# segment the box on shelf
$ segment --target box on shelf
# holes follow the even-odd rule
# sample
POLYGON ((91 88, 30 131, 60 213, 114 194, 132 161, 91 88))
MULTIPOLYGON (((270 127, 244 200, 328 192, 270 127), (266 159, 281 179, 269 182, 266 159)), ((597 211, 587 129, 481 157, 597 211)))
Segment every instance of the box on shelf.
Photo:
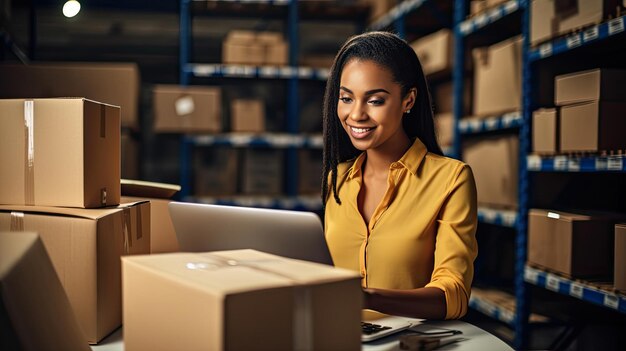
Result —
POLYGON ((518 198, 518 181, 519 139, 517 135, 507 135, 505 136, 491 136, 482 138, 478 140, 469 140, 463 144, 463 159, 471 166, 477 187, 478 203, 484 206, 492 207, 517 208, 518 198))
POLYGON ((486 10, 487 6, 487 4, 486 0, 471 0, 470 3, 469 7, 470 11, 470 16, 473 16, 482 12, 486 10))
POLYGON ((0 331, 3 348, 19 350, 46 350, 50 349, 67 350, 90 350, 82 331, 77 323, 75 315, 48 255, 38 235, 30 232, 19 233, 11 232, 0 232, 0 285, 2 289, 2 297, 0 301, 0 331))
POLYGON ((452 33, 450 29, 443 29, 429 35, 422 37, 411 44, 421 63, 425 75, 433 74, 450 70, 452 66, 452 33))
POLYGON ((214 196, 233 195, 237 194, 239 166, 239 154, 238 149, 225 147, 214 147, 210 148, 202 148, 200 152, 195 152, 194 167, 194 196, 214 196))
POLYGON ((532 118, 532 152, 539 154, 556 154, 559 150, 559 121, 558 110, 555 108, 543 108, 534 111, 532 118))
POLYGON ((626 70, 610 69, 593 69, 589 70, 561 75, 555 77, 555 105, 560 106, 583 102, 600 100, 609 101, 619 101, 626 102, 626 74, 626 70))
POLYGON ((153 100, 155 119, 154 130, 158 132, 166 132, 196 133, 207 132, 222 132, 221 93, 220 88, 199 86, 156 85, 153 92, 154 102, 153 100))
MULTIPOLYGON (((431 91, 433 102, 435 105, 435 113, 453 113, 453 97, 454 99, 453 83, 451 81, 435 85, 431 91)), ((471 102, 472 104, 471 83, 469 80, 465 80, 463 88, 463 115, 467 115, 471 114, 472 109, 471 102)))
POLYGON ((299 179, 298 184, 298 194, 319 194, 321 190, 322 166, 322 151, 318 149, 302 149, 298 151, 299 153, 298 161, 299 163, 298 175, 299 179))
POLYGON ((138 128, 139 118, 138 106, 141 81, 138 66, 134 63, 33 63, 28 65, 0 64, 0 98, 41 98, 64 97, 85 97, 92 100, 103 102, 121 107, 121 123, 122 127, 138 128))
POLYGON ((530 209, 528 221, 528 262, 574 277, 612 277, 613 273, 614 227, 615 219, 610 215, 596 214, 592 215, 571 213, 541 209, 530 209))
POLYGON ((253 250, 234 250, 208 253, 177 253, 123 258, 124 300, 124 345, 129 350, 167 350, 200 348, 212 350, 249 350, 256 349, 279 350, 300 349, 323 350, 360 350, 361 291, 359 275, 353 272, 324 265, 281 257, 253 250))
POLYGON ((91 208, 118 205, 120 200, 120 107, 113 106, 81 98, 60 98, 56 99, 14 99, 0 100, 0 184, 0 204, 56 206, 91 208))
POLYGON ((270 195, 279 195, 283 193, 284 173, 284 151, 277 149, 244 149, 241 167, 242 182, 241 189, 242 193, 247 194, 270 195))
POLYGON ((131 254, 146 254, 150 252, 150 208, 148 202, 126 204, 104 209, 85 209, 33 206, 0 206, 0 231, 25 231, 38 232, 64 288, 82 331, 89 343, 97 343, 120 326, 122 321, 121 278, 121 256, 131 254))
POLYGON ((520 110, 521 106, 521 75, 522 69, 521 60, 522 56, 521 45, 522 41, 519 35, 488 47, 478 48, 472 51, 474 62, 474 85, 473 114, 477 116, 493 115, 520 110))
POLYGON ((626 291, 626 224, 616 224, 614 230, 614 246, 615 244, 614 253, 614 286, 616 290, 622 291, 626 291))
POLYGON ((560 124, 560 150, 564 152, 592 152, 605 151, 626 150, 626 139, 623 134, 626 129, 626 118, 624 118, 624 111, 626 111, 626 102, 598 101, 564 106, 561 109, 560 124))
POLYGON ((235 99, 231 101, 231 130, 234 132, 253 132, 260 133, 265 131, 265 105, 262 99, 235 99))
POLYGON ((139 178, 139 170, 140 166, 139 159, 139 146, 137 141, 133 137, 130 133, 122 132, 121 137, 121 178, 131 179, 135 179, 139 178))
POLYGON ((243 64, 262 65, 264 58, 264 49, 261 43, 257 42, 255 31, 235 30, 229 32, 223 42, 222 47, 222 62, 226 64, 243 64))
POLYGON ((270 65, 276 65, 283 66, 288 64, 288 45, 283 36, 282 33, 274 32, 257 32, 256 40, 263 46, 264 53, 263 60, 263 64, 270 65))
POLYGON ((435 115, 435 127, 439 145, 444 146, 449 146, 453 144, 454 140, 454 127, 455 129, 454 121, 454 117, 452 113, 440 113, 435 115))

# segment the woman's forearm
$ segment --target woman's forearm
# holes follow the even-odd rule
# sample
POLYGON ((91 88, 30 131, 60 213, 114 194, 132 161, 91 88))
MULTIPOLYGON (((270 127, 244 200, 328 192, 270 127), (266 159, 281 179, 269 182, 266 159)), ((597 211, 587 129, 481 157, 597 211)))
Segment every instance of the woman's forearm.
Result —
POLYGON ((431 287, 408 290, 364 289, 364 307, 378 311, 385 314, 396 315, 414 318, 433 319, 445 319, 446 313, 446 306, 445 293, 440 289, 431 287))

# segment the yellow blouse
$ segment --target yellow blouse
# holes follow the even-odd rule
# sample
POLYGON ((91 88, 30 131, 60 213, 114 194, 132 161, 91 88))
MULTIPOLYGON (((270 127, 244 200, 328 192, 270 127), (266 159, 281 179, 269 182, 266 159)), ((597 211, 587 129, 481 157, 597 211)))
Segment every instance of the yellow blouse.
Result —
POLYGON ((477 224, 477 203, 475 183, 470 167, 459 161, 427 152, 426 147, 418 138, 400 160, 390 165, 386 192, 367 226, 358 209, 357 198, 362 182, 362 165, 366 157, 364 152, 354 160, 342 163, 338 167, 337 189, 342 205, 337 204, 331 193, 326 201, 325 218, 325 235, 335 265, 360 272, 363 287, 393 289, 412 289, 424 287, 436 287, 444 291, 447 305, 446 319, 461 318, 467 310, 473 276, 473 262, 477 254, 477 246, 475 235, 477 224))

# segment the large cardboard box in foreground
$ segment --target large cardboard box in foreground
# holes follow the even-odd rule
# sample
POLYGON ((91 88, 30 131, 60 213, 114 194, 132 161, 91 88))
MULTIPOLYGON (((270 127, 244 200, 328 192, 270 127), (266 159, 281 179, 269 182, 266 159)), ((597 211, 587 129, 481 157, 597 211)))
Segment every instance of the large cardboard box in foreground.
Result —
POLYGON ((23 350, 28 351, 51 350, 90 350, 82 331, 77 323, 76 318, 63 288, 41 241, 37 233, 22 233, 0 232, 0 312, 0 334, 2 338, 0 346, 3 350, 23 350))
POLYGON ((79 324, 89 343, 96 343, 120 326, 122 321, 121 288, 121 264, 120 257, 127 254, 148 254, 150 249, 150 203, 144 202, 103 209, 79 209, 55 207, 25 206, 0 206, 0 231, 25 231, 38 232, 66 292, 79 324))
POLYGON ((614 241, 615 246, 614 251, 614 285, 615 289, 622 291, 626 291, 626 224, 615 224, 614 241))
POLYGON ((614 220, 609 216, 579 214, 540 209, 530 209, 529 214, 528 245, 528 262, 574 277, 612 277, 613 257, 613 226, 614 220))
POLYGON ((0 100, 0 185, 0 204, 16 204, 94 208, 119 204, 120 196, 120 108, 80 98, 61 98, 27 100, 19 99, 0 100))
POLYGON ((538 109, 533 112, 532 121, 532 152, 540 154, 555 154, 559 149, 559 118, 557 108, 550 108, 548 109, 538 109))
POLYGON ((51 62, 25 65, 18 65, 12 64, 0 65, 0 98, 41 98, 64 97, 85 97, 89 99, 104 102, 121 107, 121 123, 123 127, 139 128, 139 95, 141 82, 138 66, 134 63, 55 63, 51 62))
POLYGON ((626 89, 623 88, 626 86, 626 70, 608 69, 594 69, 590 70, 560 75, 555 77, 555 104, 558 106, 599 100, 608 101, 617 101, 626 102, 626 89))
POLYGON ((156 85, 153 92, 154 120, 154 130, 158 132, 188 132, 192 133, 209 132, 222 132, 221 97, 221 89, 212 87, 167 85, 156 85))
POLYGON ((509 208, 516 208, 518 201, 518 180, 519 140, 517 135, 510 135, 506 136, 497 136, 480 138, 480 140, 471 140, 464 143, 463 148, 463 158, 471 167, 476 181, 478 201, 480 205, 509 208))
POLYGON ((176 253, 123 258, 124 324, 124 341, 126 350, 278 350, 361 350, 361 295, 360 276, 354 272, 315 263, 285 258, 253 250, 235 250, 207 253, 176 253))
POLYGON ((411 46, 414 50, 419 58, 424 74, 427 75, 446 71, 451 69, 452 65, 452 34, 450 29, 443 29, 421 38, 411 43, 411 46))
POLYGON ((564 106, 561 109, 560 124, 560 149, 564 152, 591 152, 621 150, 626 150, 626 138, 624 133, 626 130, 626 118, 624 118, 624 111, 626 111, 626 102, 600 101, 564 106))

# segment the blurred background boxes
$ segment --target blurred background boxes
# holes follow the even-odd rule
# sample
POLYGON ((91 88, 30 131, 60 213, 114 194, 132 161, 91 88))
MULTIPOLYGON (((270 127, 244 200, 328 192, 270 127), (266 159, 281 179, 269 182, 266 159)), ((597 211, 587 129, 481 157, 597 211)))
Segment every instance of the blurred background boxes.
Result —
POLYGON ((561 75, 555 77, 555 105, 560 106, 582 102, 596 101, 600 100, 607 101, 617 101, 626 102, 626 74, 626 70, 608 69, 593 69, 591 70, 577 72, 561 75))
POLYGON ((25 65, 5 64, 0 64, 0 98, 41 98, 64 97, 81 97, 121 107, 121 125, 128 128, 139 129, 139 107, 140 75, 138 66, 134 63, 109 63, 51 62, 25 65))
POLYGON ((573 105, 569 105, 561 107, 561 118, 560 149, 564 152, 594 152, 614 150, 626 150, 626 137, 624 131, 626 131, 626 118, 624 118, 624 111, 626 111, 626 102, 595 101, 595 102, 584 103, 573 105))
POLYGON ((153 128, 157 132, 187 132, 191 133, 212 132, 222 132, 221 96, 221 92, 220 88, 196 86, 158 85, 153 89, 155 123, 153 128))
POLYGON ((299 164, 298 173, 299 178, 298 185, 298 190, 299 194, 315 194, 317 195, 321 193, 322 177, 322 167, 323 163, 321 150, 311 149, 302 149, 298 151, 299 155, 298 160, 299 164))
POLYGON ((284 151, 279 149, 243 149, 240 169, 241 179, 241 193, 246 194, 270 194, 279 195, 283 193, 284 177, 284 151))
POLYGON ((558 110, 555 108, 544 109, 534 110, 532 117, 532 152, 539 154, 556 154, 559 150, 559 134, 560 130, 559 125, 559 117, 558 110))
POLYGON ((281 32, 260 32, 244 30, 233 30, 228 33, 222 44, 222 62, 226 64, 272 65, 285 66, 288 62, 288 45, 281 32))
POLYGON ((231 131, 236 132, 249 132, 260 133, 265 131, 265 106, 263 100, 257 99, 233 99, 231 102, 231 131))
POLYGON ((454 132, 455 124, 454 117, 452 113, 440 113, 435 116, 435 127, 437 138, 439 145, 443 147, 447 146, 451 146, 454 142, 454 132))
POLYGON ((89 208, 118 205, 120 200, 120 107, 79 98, 25 100, 21 99, 0 100, 0 183, 0 204, 58 206, 89 208), (26 116, 31 116, 30 127, 25 127, 26 116))
POLYGON ((194 159, 194 168, 195 172, 194 185, 194 196, 209 196, 234 195, 237 193, 239 173, 239 150, 235 148, 207 148, 200 150, 203 152, 196 152, 194 159))
POLYGON ((431 34, 423 37, 411 43, 411 46, 415 51, 420 61, 425 75, 429 75, 442 72, 449 71, 452 66, 452 31, 449 29, 443 29, 431 34))

